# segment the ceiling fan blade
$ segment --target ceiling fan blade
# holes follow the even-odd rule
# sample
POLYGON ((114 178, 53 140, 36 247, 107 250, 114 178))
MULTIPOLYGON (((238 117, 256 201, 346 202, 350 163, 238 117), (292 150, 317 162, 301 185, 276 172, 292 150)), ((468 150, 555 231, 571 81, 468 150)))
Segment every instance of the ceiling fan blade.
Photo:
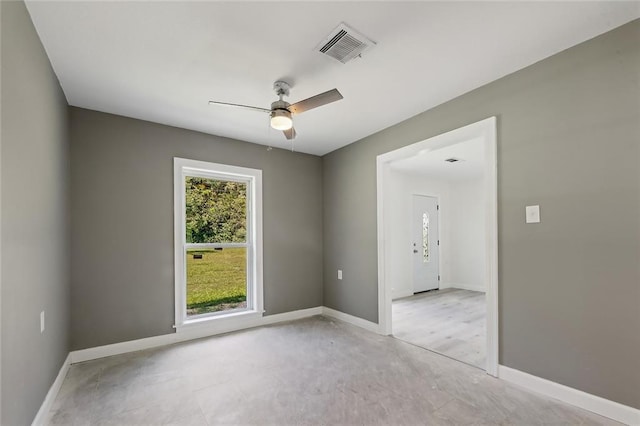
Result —
POLYGON ((294 104, 289 107, 290 112, 295 114, 299 114, 306 111, 343 99, 343 97, 337 89, 333 89, 328 91, 314 96, 298 102, 294 104))
POLYGON ((283 132, 287 140, 290 140, 295 139, 295 138, 297 134, 294 128, 292 126, 292 128, 288 130, 284 130, 283 132))
POLYGON ((213 105, 229 107, 235 107, 249 109, 258 111, 263 112, 270 113, 271 111, 272 110, 268 109, 257 107, 238 104, 228 103, 213 101, 209 101, 209 105, 213 105))

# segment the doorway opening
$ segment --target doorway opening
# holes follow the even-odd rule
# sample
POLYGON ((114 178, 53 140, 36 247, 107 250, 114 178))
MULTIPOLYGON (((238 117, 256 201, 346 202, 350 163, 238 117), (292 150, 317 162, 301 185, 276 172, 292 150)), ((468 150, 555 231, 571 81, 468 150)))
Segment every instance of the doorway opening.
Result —
POLYGON ((379 156, 377 161, 378 215, 379 313, 381 330, 400 339, 486 370, 490 374, 496 376, 498 363, 497 258, 497 193, 495 116, 487 119, 379 156))

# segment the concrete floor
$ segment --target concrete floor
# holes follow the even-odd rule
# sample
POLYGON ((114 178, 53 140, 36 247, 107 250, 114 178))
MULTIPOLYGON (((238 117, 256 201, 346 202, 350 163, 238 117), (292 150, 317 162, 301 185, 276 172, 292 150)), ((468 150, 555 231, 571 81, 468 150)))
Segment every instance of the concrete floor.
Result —
POLYGON ((162 424, 189 425, 239 424, 244 425, 365 425, 568 424, 618 424, 594 414, 523 390, 487 375, 480 370, 390 337, 381 336, 335 320, 315 317, 307 319, 218 336, 161 348, 96 360, 72 366, 51 411, 50 425, 158 425, 162 424))
POLYGON ((442 354, 483 369, 486 369, 486 306, 485 293, 467 290, 449 288, 419 294, 393 301, 392 310, 392 324, 394 336, 405 341, 442 354))

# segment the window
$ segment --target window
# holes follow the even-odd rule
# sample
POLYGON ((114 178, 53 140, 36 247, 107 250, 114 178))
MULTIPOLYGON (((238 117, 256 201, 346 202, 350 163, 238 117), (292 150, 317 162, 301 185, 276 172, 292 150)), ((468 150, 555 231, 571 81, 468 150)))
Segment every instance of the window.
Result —
POLYGON ((174 179, 175 249, 176 327, 217 319, 249 315, 262 315, 262 259, 261 170, 175 158, 174 163, 174 179))

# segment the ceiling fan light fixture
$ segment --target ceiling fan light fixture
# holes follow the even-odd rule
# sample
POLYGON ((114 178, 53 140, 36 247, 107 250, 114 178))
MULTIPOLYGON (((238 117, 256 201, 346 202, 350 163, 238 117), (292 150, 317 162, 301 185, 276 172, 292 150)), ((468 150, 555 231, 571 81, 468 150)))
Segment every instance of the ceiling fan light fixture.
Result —
POLYGON ((292 140, 296 138, 297 133, 293 126, 292 114, 296 115, 343 99, 342 94, 335 88, 300 101, 293 105, 282 99, 289 94, 290 85, 283 81, 275 81, 274 86, 275 92, 279 99, 273 102, 270 109, 246 105, 225 102, 213 101, 209 101, 209 105, 215 105, 245 109, 269 113, 270 119, 270 127, 277 130, 283 131, 284 135, 287 140, 292 140))
POLYGON ((291 114, 288 110, 282 109, 276 109, 271 112, 270 123, 271 127, 277 130, 281 130, 283 131, 291 129, 293 125, 291 114))

